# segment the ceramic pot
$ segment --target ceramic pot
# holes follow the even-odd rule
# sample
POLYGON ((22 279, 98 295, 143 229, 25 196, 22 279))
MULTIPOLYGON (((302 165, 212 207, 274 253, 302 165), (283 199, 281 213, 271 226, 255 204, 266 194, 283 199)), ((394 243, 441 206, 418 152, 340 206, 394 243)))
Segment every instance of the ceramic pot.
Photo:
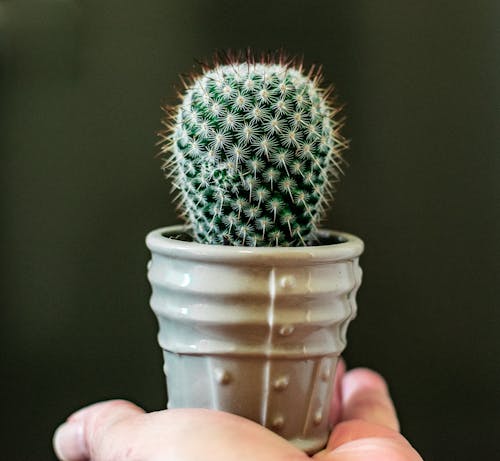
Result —
POLYGON ((148 278, 152 287, 151 306, 159 321, 158 341, 163 350, 169 400, 168 408, 208 408, 222 410, 248 418, 272 430, 309 454, 316 452, 324 447, 330 431, 328 414, 333 390, 333 379, 339 356, 346 346, 346 328, 356 314, 356 293, 362 279, 358 259, 363 250, 363 242, 353 235, 327 230, 319 231, 320 245, 305 247, 240 247, 199 244, 182 239, 187 229, 179 225, 155 230, 147 236, 146 243, 152 254, 148 269, 148 278))

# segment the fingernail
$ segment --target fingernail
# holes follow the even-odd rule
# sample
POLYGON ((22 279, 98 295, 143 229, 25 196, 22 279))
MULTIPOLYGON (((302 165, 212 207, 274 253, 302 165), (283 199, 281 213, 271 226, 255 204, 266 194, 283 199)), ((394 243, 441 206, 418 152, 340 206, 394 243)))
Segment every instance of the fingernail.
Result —
POLYGON ((83 434, 83 424, 79 421, 68 421, 57 428, 54 434, 53 441, 54 450, 58 458, 62 461, 77 461, 86 459, 86 449, 83 434))

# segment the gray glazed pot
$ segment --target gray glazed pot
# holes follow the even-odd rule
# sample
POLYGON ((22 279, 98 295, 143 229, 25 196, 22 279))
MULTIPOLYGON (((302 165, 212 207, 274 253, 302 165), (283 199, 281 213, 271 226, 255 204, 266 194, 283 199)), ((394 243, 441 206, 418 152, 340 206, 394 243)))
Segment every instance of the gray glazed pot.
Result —
POLYGON ((356 315, 356 293, 362 280, 358 259, 363 250, 363 242, 353 235, 332 231, 319 231, 323 242, 339 242, 307 247, 284 247, 264 248, 206 245, 177 239, 187 229, 182 226, 173 226, 156 230, 147 235, 146 243, 152 254, 148 269, 148 278, 152 287, 151 307, 157 316, 159 324, 158 341, 163 350, 169 399, 168 408, 208 408, 222 410, 248 418, 272 430, 309 454, 316 452, 324 447, 330 431, 328 416, 333 389, 333 378, 339 356, 346 346, 346 332, 348 324, 356 315))

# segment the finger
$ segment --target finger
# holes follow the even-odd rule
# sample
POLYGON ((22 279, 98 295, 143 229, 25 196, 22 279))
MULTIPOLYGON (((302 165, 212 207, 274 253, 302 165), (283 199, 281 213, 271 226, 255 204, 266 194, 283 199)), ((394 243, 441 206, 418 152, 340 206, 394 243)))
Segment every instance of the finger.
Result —
POLYGON ((335 424, 340 420, 342 407, 342 383, 346 368, 344 359, 341 356, 338 361, 337 366, 335 372, 333 397, 331 402, 329 422, 332 427, 335 424))
POLYGON ((378 438, 391 439, 401 442, 408 443, 404 437, 398 432, 381 425, 364 421, 357 419, 343 422, 336 425, 329 439, 327 446, 325 450, 330 451, 334 450, 353 441, 363 439, 378 438))
POLYGON ((343 421, 358 419, 383 426, 399 432, 399 424, 395 409, 388 390, 385 380, 377 373, 371 370, 362 368, 358 368, 350 371, 345 374, 342 384, 343 411, 342 416, 343 421))
POLYGON ((113 400, 92 405, 84 408, 71 415, 55 432, 53 439, 54 450, 58 458, 65 461, 86 461, 90 459, 91 455, 91 448, 95 443, 95 439, 101 435, 106 429, 115 423, 133 416, 144 413, 144 411, 132 403, 121 400, 113 400))
MULTIPOLYGON (((326 449, 314 456, 313 459, 319 461, 417 461, 423 461, 419 454, 415 450, 400 434, 394 432, 394 437, 366 437, 348 442, 334 449, 326 449)), ((351 421, 343 424, 351 424, 355 421, 351 421)), ((369 425, 372 423, 364 423, 369 425)))

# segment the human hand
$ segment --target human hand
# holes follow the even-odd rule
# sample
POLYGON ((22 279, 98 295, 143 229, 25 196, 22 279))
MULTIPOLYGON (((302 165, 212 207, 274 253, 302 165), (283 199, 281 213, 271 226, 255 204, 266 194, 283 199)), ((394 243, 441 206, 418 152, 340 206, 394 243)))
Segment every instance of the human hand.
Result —
MULTIPOLYGON (((70 416, 66 422, 58 428, 54 436, 54 449, 59 459, 66 461, 254 461, 303 461, 312 460, 308 456, 274 433, 252 421, 227 413, 213 410, 193 409, 176 409, 147 413, 130 402, 115 400, 95 404, 80 410, 70 416)), ((336 374, 335 395, 332 403, 331 420, 336 424, 325 449, 311 458, 318 461, 423 461, 419 455, 399 432, 399 423, 384 380, 379 374, 367 369, 355 369, 345 373, 345 366, 341 360, 336 374)))

